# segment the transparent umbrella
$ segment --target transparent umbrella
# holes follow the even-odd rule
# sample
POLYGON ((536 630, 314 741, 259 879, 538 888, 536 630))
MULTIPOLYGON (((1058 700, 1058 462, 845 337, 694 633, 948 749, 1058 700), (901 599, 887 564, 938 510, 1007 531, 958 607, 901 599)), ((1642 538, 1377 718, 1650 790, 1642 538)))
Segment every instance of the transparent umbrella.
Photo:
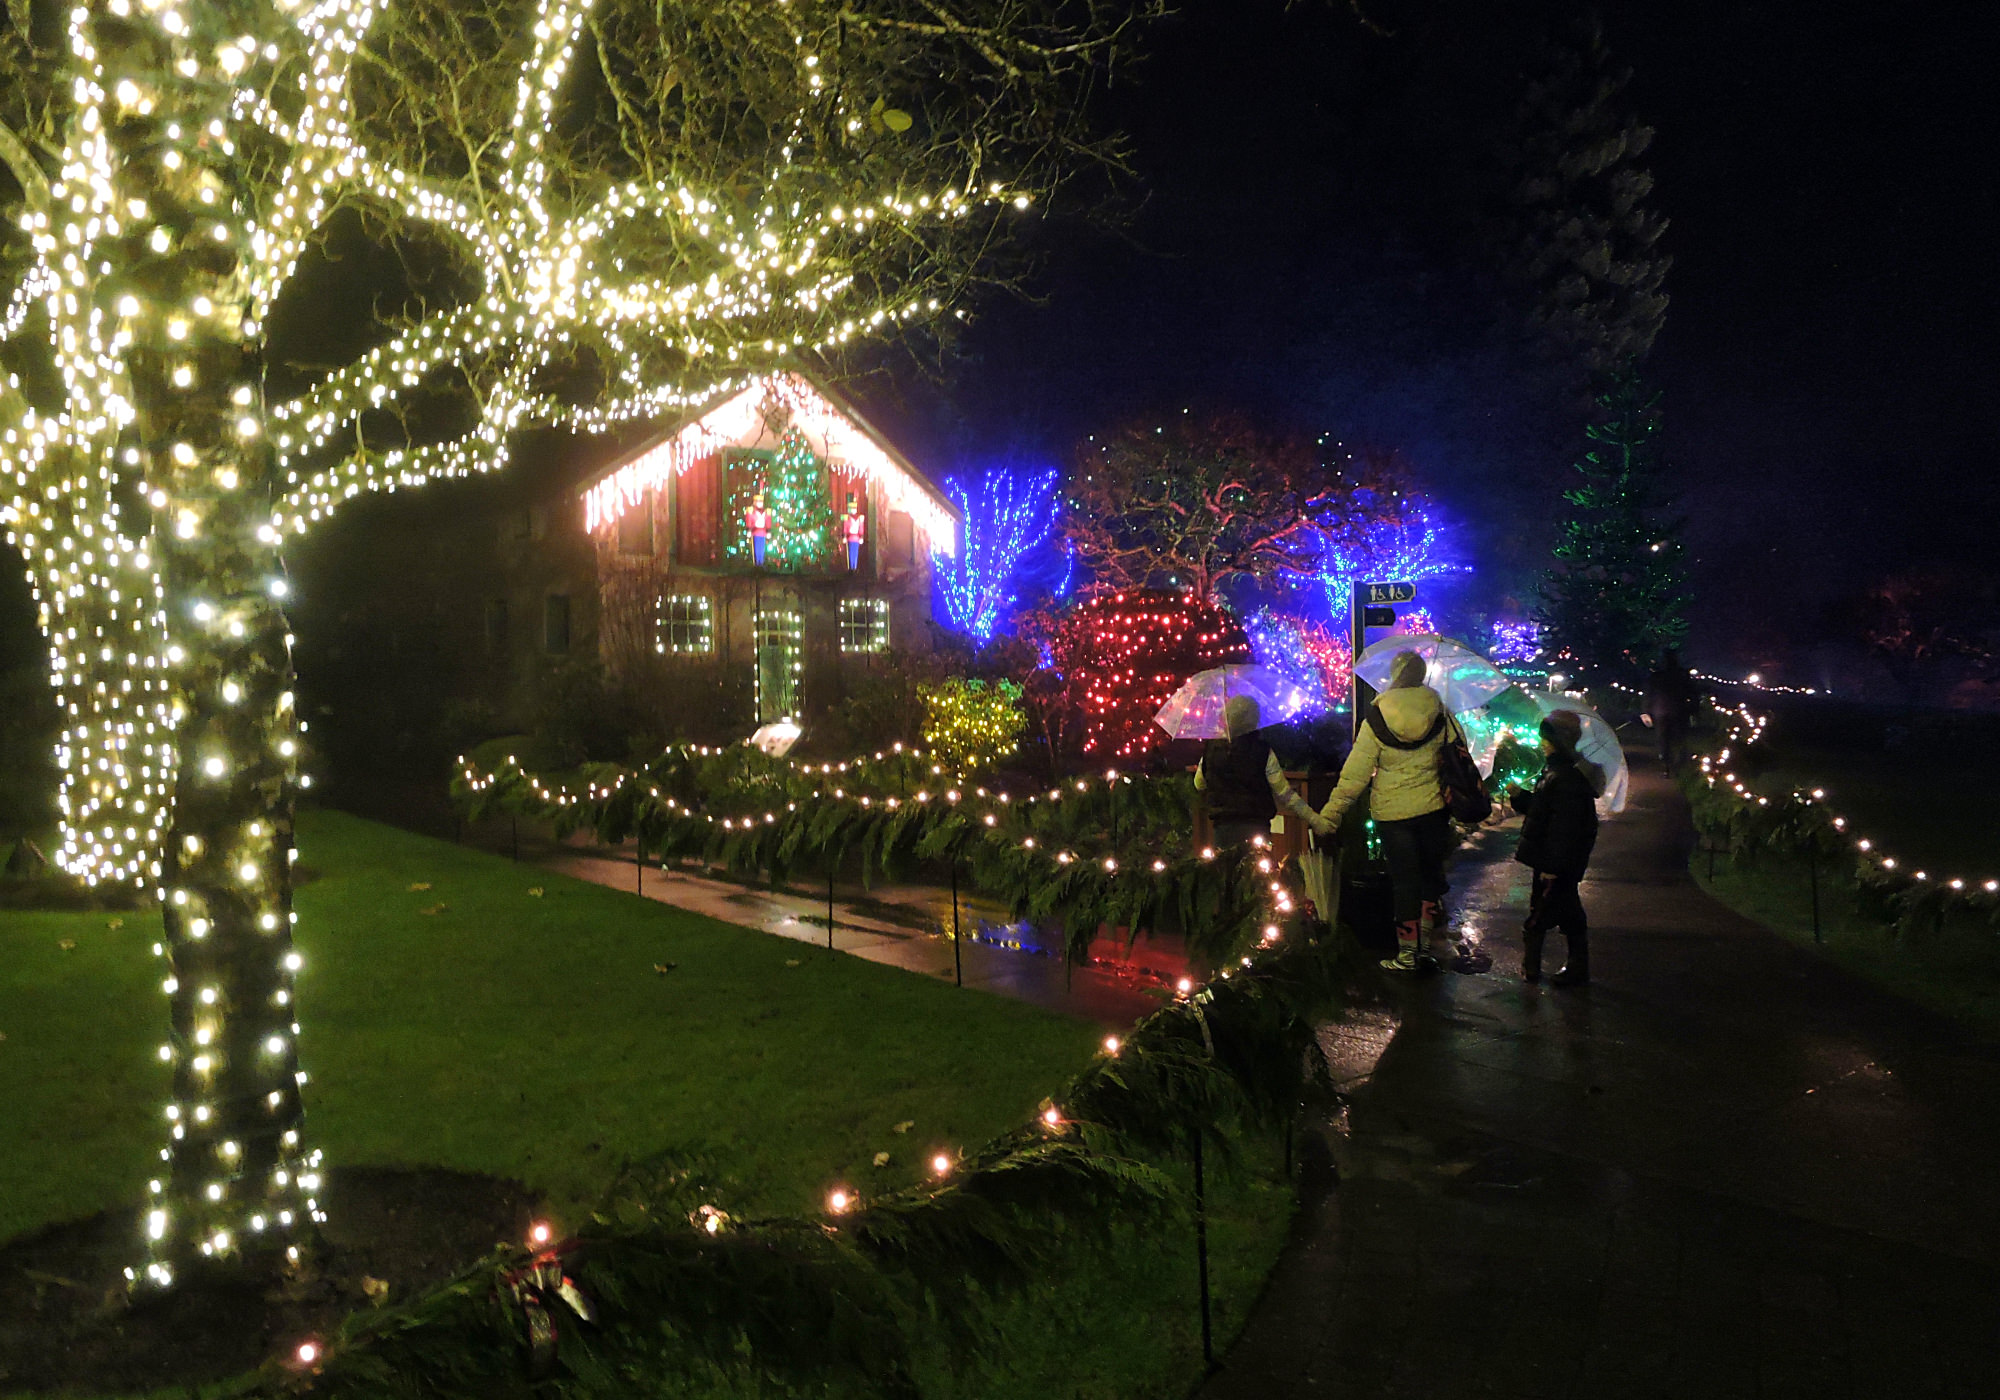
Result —
POLYGON ((1585 701, 1562 694, 1535 692, 1534 699, 1545 714, 1560 710, 1574 711, 1581 720, 1581 732, 1577 748, 1578 756, 1601 769, 1603 782, 1598 799, 1599 814, 1614 814, 1624 811, 1629 788, 1629 770, 1616 729, 1585 701))
POLYGON ((1492 662, 1463 642, 1433 634, 1416 633, 1388 636, 1363 650, 1355 665, 1355 674, 1378 690, 1387 689, 1394 657, 1405 650, 1417 653, 1426 663, 1426 685, 1438 692, 1447 710, 1455 713, 1477 709, 1514 683, 1492 662))
POLYGON ((1311 704, 1311 697, 1304 689, 1265 666, 1239 663, 1194 674, 1178 689, 1157 714, 1154 720, 1174 738, 1210 739, 1226 738, 1223 710, 1227 698, 1244 695, 1257 701, 1260 711, 1260 727, 1286 721, 1311 704))

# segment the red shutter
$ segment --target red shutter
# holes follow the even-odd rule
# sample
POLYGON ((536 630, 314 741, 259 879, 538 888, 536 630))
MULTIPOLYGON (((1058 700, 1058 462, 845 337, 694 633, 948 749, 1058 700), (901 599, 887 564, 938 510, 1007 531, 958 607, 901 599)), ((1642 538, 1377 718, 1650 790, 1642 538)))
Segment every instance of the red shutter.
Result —
POLYGON ((719 458, 711 455, 692 464, 676 477, 675 522, 676 559, 682 564, 711 567, 717 562, 719 514, 722 508, 719 458))

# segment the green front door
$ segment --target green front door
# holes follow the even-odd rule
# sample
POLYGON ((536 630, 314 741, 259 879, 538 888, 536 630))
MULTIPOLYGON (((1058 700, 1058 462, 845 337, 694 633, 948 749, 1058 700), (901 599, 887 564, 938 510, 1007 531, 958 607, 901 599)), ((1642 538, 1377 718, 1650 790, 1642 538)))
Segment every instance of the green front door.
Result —
POLYGON ((755 656, 757 715, 760 725, 798 716, 799 679, 802 668, 801 615, 792 607, 782 606, 761 609, 757 619, 755 656))

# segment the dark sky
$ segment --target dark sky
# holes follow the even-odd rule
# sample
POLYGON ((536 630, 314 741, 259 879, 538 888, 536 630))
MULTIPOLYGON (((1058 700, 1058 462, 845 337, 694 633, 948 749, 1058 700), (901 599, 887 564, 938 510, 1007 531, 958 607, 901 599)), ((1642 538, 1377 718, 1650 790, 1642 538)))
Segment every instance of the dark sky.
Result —
MULTIPOLYGON (((1987 24, 1979 3, 1889 6, 1660 0, 1601 9, 1612 53, 1634 70, 1629 103, 1655 130, 1653 204, 1669 218, 1671 311, 1648 371, 1665 388, 1671 453, 1702 590, 1696 640, 1713 662, 1756 661, 1823 628, 1826 603, 1877 571, 1931 558, 1985 560, 2000 504, 1994 473, 2000 283, 1989 247, 1997 221, 1987 24)), ((1491 593, 1515 592, 1540 555, 1575 423, 1521 367, 1523 348, 1495 312, 1452 202, 1518 93, 1525 47, 1555 5, 1437 0, 1368 6, 1391 35, 1370 34, 1342 1, 1194 0, 1157 37, 1139 79, 1109 93, 1101 114, 1131 131, 1148 202, 1125 239, 1051 228, 1041 307, 993 305, 976 326, 951 391, 975 444, 1016 436, 1054 453, 1089 429, 1193 400, 1240 404, 1298 424, 1408 448, 1453 512, 1491 593)))

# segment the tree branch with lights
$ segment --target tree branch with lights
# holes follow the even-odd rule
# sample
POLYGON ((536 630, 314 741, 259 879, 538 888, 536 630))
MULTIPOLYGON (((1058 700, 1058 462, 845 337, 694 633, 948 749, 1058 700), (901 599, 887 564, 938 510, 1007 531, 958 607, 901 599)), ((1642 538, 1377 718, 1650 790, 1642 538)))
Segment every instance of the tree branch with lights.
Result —
POLYGON ((516 433, 538 425, 590 430, 700 402, 786 360, 953 321, 967 292, 1010 281, 1005 219, 1122 160, 1118 144, 1077 136, 1076 112, 1122 33, 1160 7, 1073 7, 1054 0, 888 0, 857 26, 836 3, 717 0, 372 3, 368 0, 88 0, 55 21, 59 50, 34 47, 27 7, 13 7, 0 46, 0 188, 16 232, 0 248, 8 281, 0 404, 0 520, 28 562, 61 711, 61 865, 87 885, 139 887, 159 897, 173 1087, 138 1278, 163 1285, 194 1267, 279 1267, 310 1252, 321 1189, 319 1155, 303 1139, 289 864, 301 734, 292 685, 283 546, 355 495, 501 467, 516 433), (392 284, 345 288, 329 240, 358 227, 407 271, 392 284), (356 351, 313 373, 336 322, 355 299, 381 306, 356 351))

